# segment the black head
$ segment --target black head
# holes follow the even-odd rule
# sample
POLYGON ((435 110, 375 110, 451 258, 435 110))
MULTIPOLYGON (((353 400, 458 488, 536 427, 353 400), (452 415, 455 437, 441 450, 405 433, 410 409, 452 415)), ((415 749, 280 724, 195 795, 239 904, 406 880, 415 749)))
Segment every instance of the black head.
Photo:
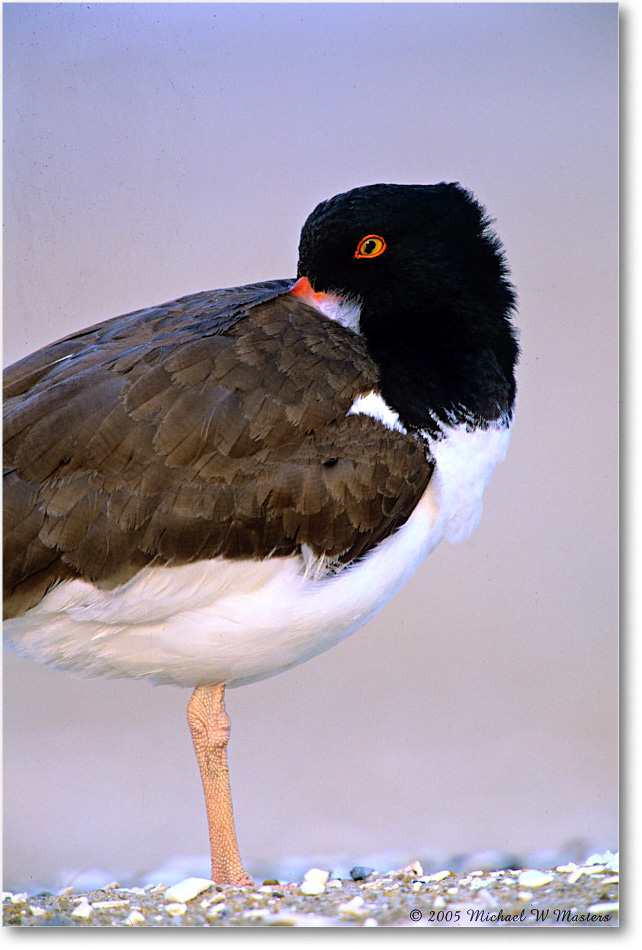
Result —
POLYGON ((449 406, 474 401, 462 376, 470 375, 472 363, 498 362, 508 390, 501 400, 504 412, 514 396, 513 370, 518 350, 510 322, 515 299, 500 243, 482 206, 457 182, 432 185, 377 184, 357 188, 320 203, 304 223, 299 248, 298 276, 307 276, 315 291, 331 292, 361 301, 360 328, 386 378, 399 373, 402 353, 406 353, 404 371, 422 379, 428 374, 440 391, 451 390, 445 400, 449 406))

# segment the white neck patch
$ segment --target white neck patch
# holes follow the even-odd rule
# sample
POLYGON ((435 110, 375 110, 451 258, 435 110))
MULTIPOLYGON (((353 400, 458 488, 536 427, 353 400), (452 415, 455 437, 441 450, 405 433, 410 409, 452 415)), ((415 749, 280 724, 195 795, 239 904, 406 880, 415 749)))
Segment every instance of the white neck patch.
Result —
POLYGON ((341 324, 357 333, 360 333, 360 327, 359 323, 361 310, 361 304, 356 301, 343 300, 337 297, 328 295, 321 299, 315 300, 313 305, 322 312, 325 316, 334 321, 341 324))
POLYGON ((388 428, 405 434, 406 430, 401 423, 398 415, 395 411, 391 409, 380 394, 371 391, 365 395, 357 398, 349 410, 348 414, 365 414, 370 416, 380 422, 388 428))

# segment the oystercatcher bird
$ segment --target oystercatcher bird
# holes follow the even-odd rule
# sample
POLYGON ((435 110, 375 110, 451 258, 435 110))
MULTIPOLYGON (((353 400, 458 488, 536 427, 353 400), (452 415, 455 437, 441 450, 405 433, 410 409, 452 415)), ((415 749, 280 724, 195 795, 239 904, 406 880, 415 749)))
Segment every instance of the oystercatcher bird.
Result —
POLYGON ((470 533, 480 519, 483 489, 507 449, 515 396, 514 372, 518 351, 512 320, 515 302, 502 247, 482 206, 457 182, 432 185, 370 184, 319 203, 302 227, 297 278, 200 293, 112 319, 61 340, 16 363, 5 372, 5 637, 20 654, 88 675, 128 676, 193 688, 187 715, 205 793, 214 882, 251 884, 238 855, 226 761, 229 724, 224 705, 224 688, 254 682, 299 664, 334 645, 374 616, 443 538, 458 542, 470 533))

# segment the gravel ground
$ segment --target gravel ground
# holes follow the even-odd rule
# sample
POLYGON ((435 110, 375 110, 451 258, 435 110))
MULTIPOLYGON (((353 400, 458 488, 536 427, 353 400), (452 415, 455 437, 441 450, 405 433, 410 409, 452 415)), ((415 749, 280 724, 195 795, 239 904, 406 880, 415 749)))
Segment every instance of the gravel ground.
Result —
POLYGON ((83 895, 68 888, 58 894, 3 893, 3 921, 5 926, 258 927, 275 926, 334 927, 618 927, 618 856, 608 852, 591 856, 583 866, 570 862, 549 870, 532 869, 474 870, 456 874, 447 869, 426 875, 419 862, 382 874, 366 868, 353 868, 349 880, 332 878, 326 870, 311 867, 301 882, 268 881, 245 888, 217 885, 203 878, 189 878, 169 888, 162 884, 124 888, 116 884, 83 895))

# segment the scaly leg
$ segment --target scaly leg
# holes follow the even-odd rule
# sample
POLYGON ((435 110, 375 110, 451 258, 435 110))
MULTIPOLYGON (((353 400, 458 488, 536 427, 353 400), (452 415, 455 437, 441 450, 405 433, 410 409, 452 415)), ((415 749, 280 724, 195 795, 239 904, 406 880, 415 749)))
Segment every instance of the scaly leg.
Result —
POLYGON ((254 883, 243 867, 239 853, 234 824, 226 751, 230 730, 230 722, 225 710, 224 699, 225 685, 196 687, 187 708, 187 717, 192 739, 202 778, 209 830, 211 853, 211 877, 214 882, 224 884, 246 885, 254 883))

